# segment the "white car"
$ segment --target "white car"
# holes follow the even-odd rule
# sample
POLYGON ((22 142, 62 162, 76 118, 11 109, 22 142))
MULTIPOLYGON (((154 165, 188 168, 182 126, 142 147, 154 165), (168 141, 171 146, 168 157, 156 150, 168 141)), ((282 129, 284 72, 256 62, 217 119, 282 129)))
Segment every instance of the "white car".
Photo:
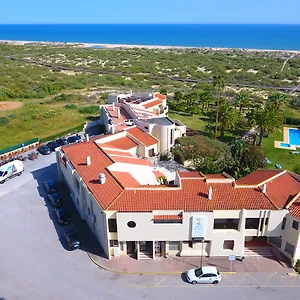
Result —
POLYGON ((203 266, 205 267, 189 270, 186 274, 187 281, 193 284, 200 283, 207 283, 218 284, 221 280, 221 276, 218 269, 216 267, 210 266, 203 266))

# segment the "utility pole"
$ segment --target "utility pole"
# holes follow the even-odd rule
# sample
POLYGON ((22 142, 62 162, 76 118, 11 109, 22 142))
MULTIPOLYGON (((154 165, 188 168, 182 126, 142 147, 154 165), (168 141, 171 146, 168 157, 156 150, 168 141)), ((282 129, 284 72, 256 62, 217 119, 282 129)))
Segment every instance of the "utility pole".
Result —
POLYGON ((204 239, 201 239, 202 245, 201 257, 200 262, 200 268, 202 268, 203 262, 203 253, 204 239))

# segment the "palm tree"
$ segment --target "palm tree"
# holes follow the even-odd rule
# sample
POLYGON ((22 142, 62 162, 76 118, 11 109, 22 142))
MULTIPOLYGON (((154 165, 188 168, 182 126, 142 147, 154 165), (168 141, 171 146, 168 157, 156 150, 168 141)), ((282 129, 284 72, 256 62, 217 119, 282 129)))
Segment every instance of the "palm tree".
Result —
POLYGON ((212 83, 216 91, 216 98, 217 102, 216 113, 215 124, 214 135, 214 139, 216 139, 217 132, 219 119, 219 102, 222 91, 223 92, 225 85, 224 77, 219 73, 217 75, 216 73, 213 77, 212 83))
POLYGON ((274 105, 277 110, 281 109, 280 108, 280 105, 284 103, 287 99, 286 95, 282 93, 278 92, 273 92, 275 93, 270 94, 268 98, 269 101, 274 105))
POLYGON ((213 96, 211 92, 208 90, 204 90, 199 93, 199 104, 201 104, 202 108, 202 112, 204 112, 204 110, 207 110, 209 105, 212 101, 213 100, 213 96))
POLYGON ((262 146, 263 137, 264 133, 274 132, 276 128, 282 126, 284 120, 284 116, 282 111, 278 110, 273 106, 267 105, 264 109, 259 109, 253 112, 249 119, 250 125, 259 127, 259 139, 258 146, 262 146))
POLYGON ((239 107, 239 110, 242 115, 242 112, 243 108, 247 106, 249 103, 249 94, 247 92, 243 91, 239 92, 241 93, 236 94, 235 101, 235 105, 239 107))
POLYGON ((238 121, 239 116, 235 108, 227 101, 226 101, 221 104, 220 103, 219 112, 219 121, 221 125, 221 133, 220 137, 223 138, 224 138, 224 134, 225 130, 229 130, 234 128, 236 125, 238 121))

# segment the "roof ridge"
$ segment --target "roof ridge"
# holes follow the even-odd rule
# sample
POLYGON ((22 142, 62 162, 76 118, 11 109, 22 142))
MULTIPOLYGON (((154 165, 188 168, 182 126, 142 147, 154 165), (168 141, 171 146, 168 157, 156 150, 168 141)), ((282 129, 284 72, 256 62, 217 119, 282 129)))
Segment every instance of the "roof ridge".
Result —
POLYGON ((287 172, 286 170, 282 170, 282 171, 276 174, 271 177, 270 177, 267 179, 257 184, 257 186, 259 186, 267 183, 274 179, 276 179, 276 178, 281 176, 287 172))
POLYGON ((300 197, 300 190, 292 199, 286 206, 287 209, 289 209, 292 204, 300 197))

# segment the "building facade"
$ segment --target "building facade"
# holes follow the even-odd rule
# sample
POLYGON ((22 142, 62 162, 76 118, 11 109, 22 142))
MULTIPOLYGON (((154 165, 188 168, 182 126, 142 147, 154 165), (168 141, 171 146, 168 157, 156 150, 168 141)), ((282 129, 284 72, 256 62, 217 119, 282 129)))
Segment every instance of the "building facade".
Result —
POLYGON ((165 176, 164 170, 155 167, 147 160, 139 157, 139 148, 147 143, 139 141, 151 137, 156 141, 156 148, 160 142, 138 128, 134 127, 138 133, 142 132, 143 137, 130 138, 137 132, 126 131, 81 143, 62 147, 56 154, 59 178, 67 183, 71 196, 80 215, 87 223, 98 239, 108 258, 120 255, 132 255, 138 259, 151 258, 167 255, 194 256, 206 255, 213 256, 227 256, 233 254, 237 256, 244 256, 245 241, 260 237, 264 237, 274 244, 281 238, 282 244, 277 246, 284 252, 290 253, 292 261, 299 257, 299 230, 293 221, 298 222, 295 214, 300 192, 300 181, 298 177, 285 171, 275 170, 259 170, 237 181, 225 173, 218 175, 206 175, 196 172, 179 172, 175 174, 175 180, 170 184, 160 179, 165 176))

